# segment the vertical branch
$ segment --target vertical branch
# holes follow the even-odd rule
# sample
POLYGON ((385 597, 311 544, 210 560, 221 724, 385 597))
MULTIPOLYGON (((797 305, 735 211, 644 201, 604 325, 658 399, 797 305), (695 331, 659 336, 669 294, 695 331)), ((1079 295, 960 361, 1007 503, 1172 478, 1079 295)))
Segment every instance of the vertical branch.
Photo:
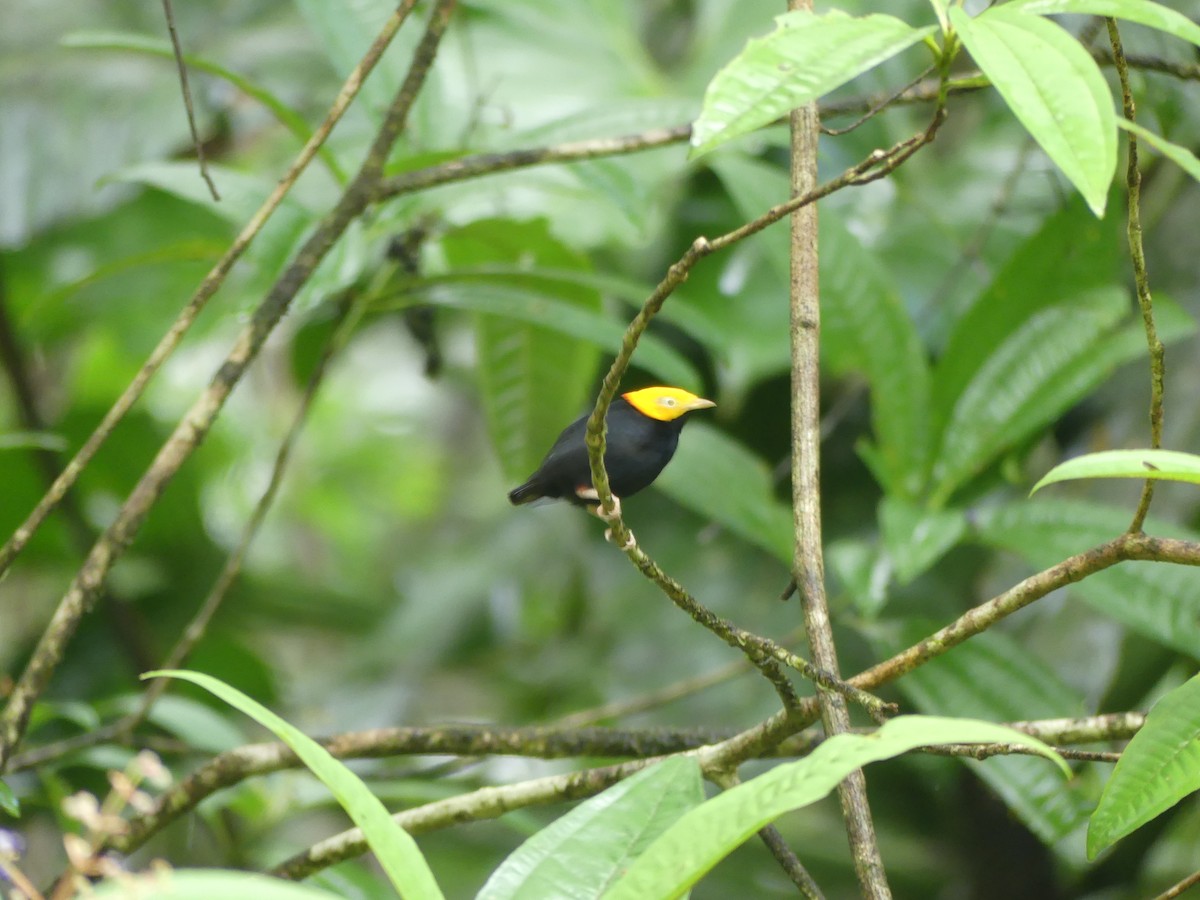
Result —
MULTIPOLYGON (((1138 159, 1138 140, 1131 131, 1128 135, 1128 155, 1126 173, 1126 182, 1128 195, 1127 234, 1134 274, 1137 298, 1144 325, 1150 357, 1151 384, 1150 421, 1152 449, 1162 446, 1165 355, 1164 347, 1157 334, 1144 254, 1140 216, 1140 194, 1141 178, 1138 159)), ((1135 120, 1136 109, 1129 81, 1128 67, 1116 21, 1107 17, 1106 22, 1115 65, 1121 85, 1124 117, 1131 122, 1135 120)), ((1146 479, 1136 511, 1128 530, 1133 534, 1141 531, 1153 497, 1155 482, 1150 479, 1146 479)))
MULTIPOLYGON (((817 204, 809 204, 792 213, 790 294, 792 373, 792 472, 794 527, 794 576, 801 598, 811 658, 816 666, 838 677, 839 668, 825 594, 819 475, 820 429, 820 381, 819 360, 820 328, 817 217, 817 204)), ((855 868, 864 898, 891 898, 867 799, 865 778, 861 769, 848 776, 838 788, 855 868)), ((817 105, 813 103, 791 113, 791 189, 793 197, 809 193, 817 183, 817 157, 820 122, 817 105)), ((843 696, 819 687, 818 696, 824 730, 831 736, 850 729, 849 709, 843 696)), ((790 0, 789 9, 811 9, 811 0, 790 0)))

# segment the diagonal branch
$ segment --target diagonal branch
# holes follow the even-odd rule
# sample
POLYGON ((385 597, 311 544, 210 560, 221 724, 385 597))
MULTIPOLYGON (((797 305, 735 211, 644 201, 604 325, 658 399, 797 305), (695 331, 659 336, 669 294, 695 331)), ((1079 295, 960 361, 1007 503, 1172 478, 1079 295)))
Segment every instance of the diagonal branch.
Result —
POLYGON ((435 5, 425 32, 416 49, 407 74, 360 169, 335 206, 310 237, 258 307, 209 385, 181 420, 125 502, 114 521, 97 542, 65 594, 0 715, 0 773, 24 733, 34 704, 46 687, 82 617, 90 610, 115 562, 131 544, 152 507, 171 480, 208 432, 229 396, 304 283, 352 221, 367 207, 391 149, 405 125, 409 112, 423 84, 456 0, 441 0, 435 5))

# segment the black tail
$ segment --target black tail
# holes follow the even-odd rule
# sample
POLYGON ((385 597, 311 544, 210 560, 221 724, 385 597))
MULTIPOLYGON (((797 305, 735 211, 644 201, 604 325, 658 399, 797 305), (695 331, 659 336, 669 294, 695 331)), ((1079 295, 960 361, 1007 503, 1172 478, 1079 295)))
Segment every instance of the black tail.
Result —
POLYGON ((513 505, 521 505, 530 503, 542 497, 543 495, 538 485, 532 480, 530 480, 509 492, 508 498, 513 505))

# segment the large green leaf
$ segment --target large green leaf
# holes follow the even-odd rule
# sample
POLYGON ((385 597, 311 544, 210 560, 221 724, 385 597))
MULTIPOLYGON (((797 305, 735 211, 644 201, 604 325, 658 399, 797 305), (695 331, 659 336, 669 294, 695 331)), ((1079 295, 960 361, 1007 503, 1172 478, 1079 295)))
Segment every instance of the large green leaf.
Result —
MULTIPOLYGON (((904 677, 898 684, 924 714, 979 717, 1007 721, 1062 717, 1077 713, 1084 699, 1011 637, 994 631, 976 636, 904 677)), ((1054 847, 1065 860, 1077 859, 1083 840, 1083 830, 1094 803, 1095 794, 1081 789, 1078 780, 1067 786, 1040 762, 1020 755, 985 761, 966 761, 975 772, 1044 843, 1054 847)), ((900 637, 886 648, 893 652, 916 642, 937 630, 937 623, 906 621, 900 637)))
MULTIPOLYGON (((207 58, 186 53, 183 58, 188 67, 210 74, 227 82, 239 91, 261 103, 303 144, 310 138, 312 132, 302 116, 268 90, 236 72, 207 58)), ((65 35, 61 42, 64 47, 79 49, 100 49, 142 54, 173 61, 175 57, 174 50, 169 41, 143 34, 120 32, 79 31, 65 35)), ((346 179, 345 174, 328 148, 324 145, 316 151, 337 180, 343 183, 346 179)))
POLYGON ((868 70, 936 31, 935 26, 917 29, 894 17, 875 14, 855 18, 837 10, 819 16, 805 11, 793 11, 777 17, 775 30, 761 39, 751 39, 742 52, 717 73, 706 91, 702 112, 692 128, 693 153, 703 153, 724 142, 772 122, 789 111, 810 102, 868 70))
MULTIPOLYGON (((1029 357, 1026 364, 1031 370, 1046 364, 1047 358, 1056 364, 1042 373, 1049 381, 1044 390, 1030 392, 1018 407, 1006 429, 989 428, 992 441, 989 452, 975 435, 953 436, 950 430, 944 431, 944 447, 952 445, 959 450, 974 447, 979 466, 1032 434, 1066 411, 1112 374, 1121 365, 1145 356, 1146 349, 1143 325, 1140 319, 1127 318, 1124 324, 1104 334, 1092 344, 1090 351, 1064 355, 1052 351, 1041 358, 1029 357)), ((1161 293, 1155 300, 1158 335, 1165 344, 1195 333, 1197 323, 1176 303, 1161 293)), ((1039 376, 1034 371, 1021 372, 1010 384, 993 385, 997 398, 1012 400, 1024 389, 1031 389, 1039 376)), ((940 484, 934 500, 937 504, 948 498, 955 486, 952 480, 940 484)), ((1014 336, 1006 347, 995 353, 995 360, 1011 349, 1018 360, 1023 349, 1014 343, 1020 337, 1014 336)), ((971 414, 980 413, 982 420, 989 420, 988 401, 981 395, 976 398, 983 406, 971 414)), ((986 373, 979 373, 970 390, 985 382, 986 373)), ((954 411, 955 417, 965 410, 961 401, 954 411)), ((1090 300, 1102 298, 1106 292, 1094 292, 1090 300)), ((1114 301, 1120 292, 1114 290, 1111 294, 1114 301)), ((1071 340, 1079 340, 1079 335, 1072 332, 1071 340)), ((1073 309, 1072 304, 1057 309, 1073 309)), ((969 394, 964 392, 963 403, 969 394)))
POLYGON ((904 498, 918 497, 925 484, 929 465, 931 425, 931 374, 923 345, 892 278, 875 255, 864 248, 835 213, 823 209, 819 225, 823 347, 832 349, 830 364, 835 371, 858 370, 866 376, 871 392, 871 416, 875 445, 861 448, 887 493, 904 498))
MULTIPOLYGON (((262 178, 219 165, 207 166, 221 194, 220 202, 214 201, 194 161, 157 161, 141 163, 124 168, 113 175, 112 180, 144 184, 166 192, 204 209, 226 220, 235 228, 241 228, 254 214, 276 185, 270 178, 262 178)), ((267 276, 272 276, 281 267, 304 232, 317 217, 289 193, 282 201, 246 252, 246 258, 258 265, 267 276)))
MULTIPOLYGON (((1158 562, 1130 561, 1097 573, 1073 585, 1070 590, 1097 610, 1141 634, 1190 656, 1200 644, 1200 582, 1194 568, 1158 562)), ((1127 529, 1131 509, 1076 502, 1036 500, 1011 504, 979 512, 976 517, 976 536, 986 544, 1014 551, 1038 568, 1047 567, 1108 540, 1127 529)), ((1200 535, 1153 519, 1145 527, 1153 533, 1200 541, 1200 535)))
POLYGON ((1051 483, 1077 479, 1104 478, 1128 478, 1172 480, 1200 484, 1200 456, 1174 451, 1146 449, 1142 450, 1114 450, 1087 454, 1067 461, 1056 466, 1038 481, 1032 489, 1032 493, 1051 483))
POLYGON ((634 775, 580 805, 526 841, 501 864, 477 895, 477 900, 516 900, 520 898, 570 898, 576 900, 599 897, 670 824, 705 800, 699 767, 693 757, 672 757, 634 775))
POLYGON ((995 6, 973 20, 959 7, 950 9, 950 19, 971 55, 1027 130, 1078 190, 1096 215, 1102 217, 1116 166, 1116 120, 1110 91, 1095 61, 1073 36, 1049 20, 1003 6, 995 6))
MULTIPOLYGON (((555 331, 567 337, 587 342, 615 356, 619 350, 627 326, 612 317, 584 306, 562 301, 551 286, 535 289, 522 277, 513 285, 500 278, 482 282, 473 279, 463 282, 442 284, 427 294, 430 303, 500 317, 555 331)), ((639 342, 636 358, 638 366, 659 376, 665 383, 693 389, 701 383, 701 376, 693 365, 673 347, 653 334, 644 334, 639 342)))
POLYGON ((790 510, 775 498, 770 469, 743 446, 712 427, 700 422, 688 424, 681 437, 679 447, 671 463, 656 480, 655 485, 679 504, 713 520, 743 538, 771 553, 787 564, 792 559, 792 518, 790 510))
POLYGON ((878 517, 885 546, 897 579, 902 584, 907 584, 928 569, 957 544, 966 531, 966 518, 961 510, 936 510, 889 495, 884 497, 880 504, 878 517))
POLYGON ((975 297, 950 334, 933 379, 934 410, 939 429, 943 427, 960 395, 988 359, 1034 312, 1068 300, 1097 287, 1106 286, 1117 279, 1121 257, 1121 232, 1116 215, 1100 221, 1091 216, 1081 202, 1073 201, 1045 220, 1041 227, 1027 239, 998 272, 988 288, 975 297))
POLYGON ((1163 31, 1200 46, 1200 26, 1179 12, 1148 0, 1014 0, 1008 7, 1027 13, 1042 15, 1073 13, 1111 17, 1125 20, 1163 31))
MULTIPOLYGON (((293 750, 310 771, 326 785, 363 834, 395 888, 405 900, 440 900, 443 896, 429 867, 412 837, 394 821, 383 805, 354 773, 317 743, 271 711, 234 688, 210 676, 194 672, 175 670, 148 672, 144 677, 172 677, 197 685, 249 716, 272 732, 293 750)), ((207 896, 226 896, 218 892, 207 896)))
POLYGON ((255 873, 228 870, 164 869, 145 875, 129 875, 104 880, 87 895, 104 900, 128 900, 133 897, 157 900, 262 900, 335 900, 339 895, 313 887, 255 873))
POLYGON ((1082 302, 1047 308, 1028 318, 984 363, 958 399, 946 425, 932 471, 935 505, 944 502, 957 488, 979 472, 1003 450, 1012 447, 1052 421, 1091 390, 1104 375, 1092 364, 1098 346, 1127 308, 1123 290, 1096 291, 1082 302))
POLYGON ((1088 859, 1094 859, 1098 853, 1154 818, 1200 788, 1200 674, 1166 695, 1150 710, 1143 727, 1129 742, 1108 781, 1089 825, 1087 840, 1088 859))
POLYGON ((949 743, 1016 742, 1055 760, 1068 772, 1060 758, 1044 744, 1005 726, 980 721, 919 716, 901 716, 889 721, 873 734, 838 734, 820 744, 807 758, 778 766, 765 774, 726 791, 679 818, 629 868, 624 877, 605 896, 606 900, 638 900, 679 897, 732 850, 754 833, 788 811, 808 805, 826 796, 850 773, 868 763, 892 758, 917 747, 949 743))
MULTIPOLYGON (((506 476, 519 480, 534 470, 562 428, 584 411, 600 355, 594 341, 572 338, 557 330, 501 315, 479 314, 476 319, 476 340, 480 393, 492 439, 506 476)), ((545 221, 493 220, 478 220, 445 236, 441 245, 452 268, 466 268, 493 263, 519 264, 534 270, 544 267, 587 270, 587 260, 552 236, 545 221)), ((559 303, 577 308, 590 316, 599 316, 602 306, 598 290, 578 284, 562 286, 555 294, 559 303)), ((531 274, 529 284, 535 291, 540 280, 531 274)), ((512 278, 510 284, 521 286, 520 278, 512 278)))

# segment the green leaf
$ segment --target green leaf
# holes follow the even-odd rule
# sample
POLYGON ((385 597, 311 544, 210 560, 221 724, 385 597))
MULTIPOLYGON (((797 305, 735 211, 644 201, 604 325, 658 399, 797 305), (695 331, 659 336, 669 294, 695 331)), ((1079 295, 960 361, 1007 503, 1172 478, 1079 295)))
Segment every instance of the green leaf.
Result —
POLYGON ((11 789, 4 781, 0 780, 0 810, 15 818, 19 817, 20 813, 20 805, 19 800, 11 789))
MULTIPOLYGON (((274 183, 268 179, 218 165, 208 165, 221 193, 221 201, 214 201, 194 161, 164 161, 139 163, 122 169, 112 176, 113 181, 147 184, 201 207, 239 227, 255 213, 274 187, 274 183)), ((285 198, 272 218, 273 223, 281 217, 308 219, 308 215, 297 201, 290 196, 285 198)))
MULTIPOLYGON (((618 352, 626 329, 624 324, 607 315, 576 304, 561 302, 551 285, 537 291, 522 284, 510 285, 502 278, 494 276, 490 281, 470 280, 459 284, 451 283, 439 285, 427 295, 432 304, 497 316, 555 331, 565 336, 587 342, 614 355, 618 352)), ((693 365, 669 344, 648 332, 639 341, 636 358, 638 366, 655 374, 668 384, 694 388, 700 384, 701 376, 693 365)), ((535 277, 540 273, 532 272, 529 277, 535 277)))
MULTIPOLYGON (((898 685, 922 713, 934 715, 983 717, 1003 721, 1055 718, 1077 713, 1084 699, 1010 636, 993 630, 976 636, 904 677, 898 685)), ((1095 794, 1089 794, 1075 778, 1068 787, 1038 760, 1016 755, 983 761, 963 760, 1046 845, 1053 846, 1062 859, 1078 858, 1083 841, 1083 829, 1094 804, 1095 794)), ((891 653, 917 642, 937 630, 938 623, 907 621, 896 640, 890 641, 885 649, 891 653)))
POLYGON ((61 452, 67 449, 68 444, 62 436, 53 432, 30 431, 11 431, 0 433, 0 450, 10 450, 41 449, 61 452))
MULTIPOLYGON (((304 764, 329 788, 345 811, 361 830, 393 885, 405 900, 420 900, 443 897, 431 871, 412 837, 392 819, 387 810, 356 775, 321 746, 284 720, 244 694, 221 681, 201 673, 177 670, 148 672, 142 678, 171 677, 186 681, 201 687, 252 718, 271 731, 294 751, 304 764)), ((218 891, 208 896, 225 896, 218 891)))
POLYGON ((698 763, 691 757, 673 757, 632 776, 582 804, 530 838, 501 864, 477 895, 477 900, 508 900, 518 898, 598 898, 666 828, 705 799, 698 763))
POLYGON ((884 544, 898 580, 902 584, 906 584, 927 570, 957 544, 966 531, 966 519, 961 510, 932 510, 893 496, 886 496, 880 503, 879 518, 884 544))
POLYGON ((788 811, 808 805, 828 795, 848 774, 868 763, 888 759, 918 747, 950 743, 1013 742, 1023 744, 1057 762, 1068 775, 1070 771, 1053 750, 1038 741, 1002 725, 972 720, 917 716, 900 716, 889 721, 873 734, 839 734, 823 742, 807 758, 778 766, 766 774, 726 791, 681 817, 640 856, 604 900, 637 900, 679 897, 724 857, 754 833, 788 811))
POLYGON ((1034 493, 1047 484, 1075 479, 1098 478, 1127 478, 1173 480, 1200 484, 1200 456, 1174 451, 1146 449, 1142 450, 1114 450, 1087 454, 1067 461, 1056 466, 1034 485, 1030 492, 1034 493))
POLYGON ((310 886, 254 873, 224 870, 180 869, 164 869, 163 871, 140 875, 131 874, 104 880, 88 894, 101 900, 126 900, 133 897, 161 900, 212 900, 217 897, 226 900, 336 900, 338 895, 310 886))
POLYGON ((1035 313, 988 358, 958 399, 944 431, 942 442, 933 466, 933 505, 944 503, 956 489, 985 468, 999 454, 1044 427, 1091 390, 1110 369, 1097 370, 1097 349, 1117 320, 1126 312, 1123 290, 1097 291, 1081 303, 1054 307, 1035 313))
POLYGON ((860 614, 867 620, 874 620, 887 602, 889 582, 894 568, 887 554, 883 552, 877 540, 855 539, 842 539, 830 543, 826 550, 826 562, 828 571, 836 578, 840 589, 847 593, 860 614))
POLYGON ((965 46, 1027 130, 1083 196, 1096 216, 1102 217, 1117 161, 1116 144, 1116 118, 1109 89, 1095 61, 1073 36, 1049 20, 998 5, 973 20, 959 7, 950 9, 950 17, 965 46))
MULTIPOLYGON (((217 754, 245 744, 245 737, 242 731, 217 710, 191 697, 163 694, 149 712, 149 721, 174 735, 195 750, 217 754)), ((122 698, 114 705, 125 714, 134 713, 140 706, 142 699, 140 695, 129 695, 122 698)))
POLYGON ((1187 148, 1169 141, 1153 132, 1135 123, 1123 118, 1117 118, 1117 125, 1142 139, 1178 165, 1194 179, 1200 181, 1200 160, 1187 148))
POLYGON ((810 103, 938 30, 932 26, 916 30, 901 20, 885 15, 852 17, 836 10, 820 16, 804 11, 792 11, 776 18, 776 29, 765 37, 748 41, 743 51, 718 72, 707 88, 701 113, 692 130, 693 154, 703 153, 731 139, 768 124, 794 108, 810 103))
MULTIPOLYGON (((207 166, 221 194, 221 201, 214 201, 194 161, 163 161, 141 163, 123 168, 110 177, 113 181, 144 184, 159 189, 204 209, 239 228, 254 215, 275 186, 273 181, 217 165, 207 166)), ((292 193, 285 197, 247 251, 247 259, 253 260, 266 273, 271 274, 280 269, 296 243, 316 216, 297 201, 292 193)))
POLYGON ((1127 745, 1109 779, 1089 824, 1087 839, 1087 852, 1089 860, 1120 839, 1134 831, 1200 788, 1200 674, 1192 678, 1160 699, 1150 711, 1143 727, 1127 745))
POLYGON ((989 358, 1021 326, 1038 310, 1068 301, 1091 290, 1117 281, 1121 256, 1121 233, 1116 215, 1100 221, 1091 216, 1082 203, 1073 200, 1049 218, 1013 254, 986 289, 977 295, 951 332, 933 378, 934 413, 940 433, 960 395, 989 358))
POLYGON ((1125 20, 1163 31, 1200 47, 1200 26, 1182 14, 1149 0, 1016 0, 1008 6, 1024 13, 1047 15, 1070 13, 1111 17, 1125 20))
MULTIPOLYGON (((1200 644, 1200 583, 1193 568, 1158 562, 1129 561, 1097 573, 1071 586, 1070 591, 1100 612, 1139 633, 1188 655, 1200 644)), ((1033 500, 980 511, 976 518, 976 535, 984 544, 1013 551, 1041 570, 1108 540, 1127 529, 1131 513, 1129 508, 1056 500, 1033 500)), ((1145 527, 1151 533, 1200 541, 1200 534, 1151 519, 1145 527)))
POLYGON ((871 418, 875 444, 865 452, 873 461, 872 471, 888 493, 910 499, 920 495, 927 479, 931 448, 931 373, 924 347, 893 278, 874 255, 859 242, 836 214, 825 208, 820 215, 821 279, 823 348, 831 348, 830 365, 835 372, 857 370, 866 376, 871 392, 871 418))
POLYGON ((776 499, 769 468, 743 446, 714 428, 701 422, 692 422, 684 429, 674 458, 654 484, 679 504, 713 520, 788 564, 792 557, 792 516, 789 508, 776 499))
MULTIPOLYGON (((480 392, 492 440, 507 477, 520 480, 534 470, 561 430, 584 411, 600 356, 594 341, 566 337, 562 331, 499 315, 479 314, 476 319, 476 341, 480 392)), ((478 220, 445 236, 441 245, 452 269, 497 263, 518 265, 534 271, 544 267, 587 271, 587 258, 555 239, 544 220, 526 222, 498 219, 478 220)), ((556 293, 558 301, 593 317, 600 316, 602 305, 599 291, 581 284, 564 285, 556 293)), ((540 280, 532 274, 524 285, 518 276, 509 283, 538 290, 540 280)))
MULTIPOLYGON (((269 91, 237 73, 207 58, 185 53, 183 59, 188 67, 210 74, 227 82, 239 91, 260 102, 303 144, 307 142, 312 133, 302 116, 269 91)), ((141 54, 173 61, 175 57, 174 50, 168 41, 142 34, 104 31, 79 31, 66 34, 60 42, 62 46, 75 49, 110 50, 141 54)), ((327 147, 322 146, 317 152, 337 180, 343 184, 347 177, 327 147)))
MULTIPOLYGON (((953 411, 952 426, 943 430, 944 444, 935 465, 935 476, 947 476, 938 484, 932 502, 940 506, 972 471, 980 471, 1001 453, 1028 438, 1079 401, 1124 363, 1143 357, 1146 351, 1142 321, 1127 318, 1125 325, 1098 335, 1092 343, 1067 351, 1064 343, 1042 329, 1083 304, 1102 319, 1117 314, 1125 304, 1122 291, 1115 289, 1078 298, 1075 302, 1038 313, 989 358, 953 411), (967 420, 981 425, 978 433, 961 433, 960 424, 967 420), (1002 359, 1010 359, 1012 377, 1005 377, 1002 359), (960 468, 953 473, 947 465, 951 458, 960 468), (1037 349, 1046 343, 1052 348, 1048 351, 1037 349)), ((1167 344, 1194 333, 1196 323, 1178 304, 1161 294, 1155 299, 1159 338, 1167 344)), ((1072 342, 1082 340, 1079 330, 1071 331, 1072 342)))

